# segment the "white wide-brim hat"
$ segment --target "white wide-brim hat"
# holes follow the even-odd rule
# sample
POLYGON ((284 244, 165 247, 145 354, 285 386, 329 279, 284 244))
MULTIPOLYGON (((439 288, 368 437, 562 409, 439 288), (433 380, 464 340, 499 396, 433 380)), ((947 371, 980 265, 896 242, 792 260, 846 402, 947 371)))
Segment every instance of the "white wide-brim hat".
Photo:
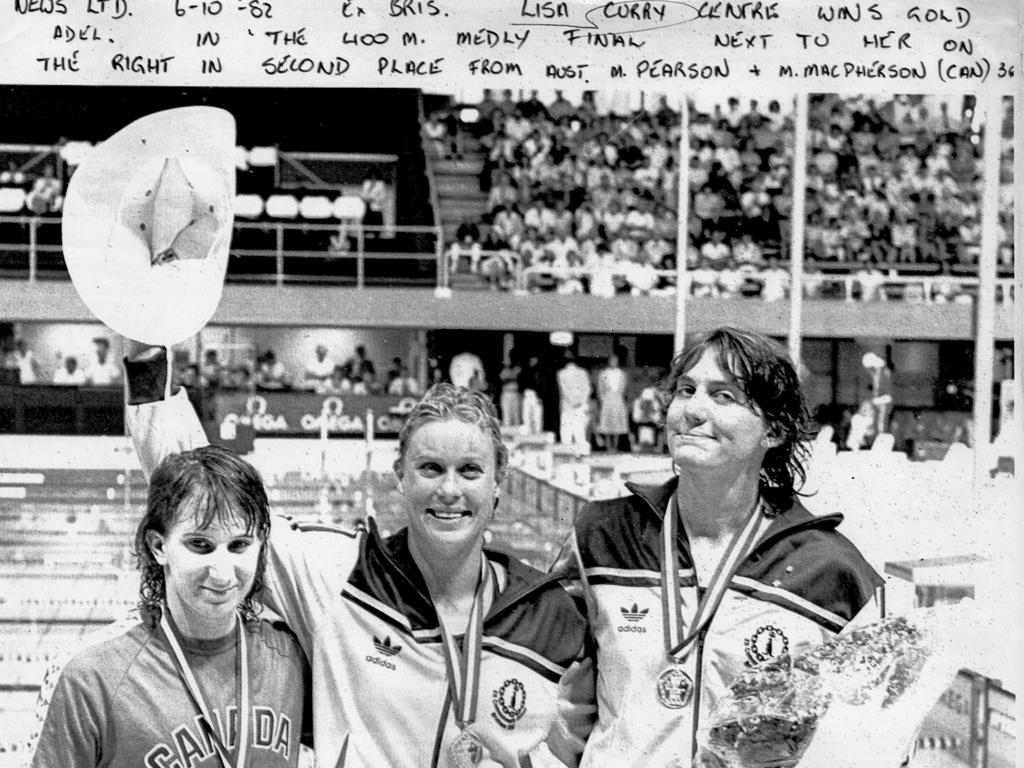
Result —
POLYGON ((62 228, 65 261, 77 292, 93 314, 118 334, 146 343, 171 346, 195 334, 211 319, 221 297, 232 231, 235 190, 235 120, 229 112, 211 107, 188 107, 157 112, 135 121, 95 148, 72 175, 64 202, 62 228))

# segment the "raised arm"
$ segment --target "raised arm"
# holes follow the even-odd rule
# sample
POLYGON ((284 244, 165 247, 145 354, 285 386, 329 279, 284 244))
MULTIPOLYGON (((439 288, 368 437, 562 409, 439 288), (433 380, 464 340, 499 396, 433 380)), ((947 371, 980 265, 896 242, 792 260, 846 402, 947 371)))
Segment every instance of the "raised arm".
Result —
POLYGON ((164 457, 171 454, 199 447, 208 444, 208 440, 196 414, 184 391, 180 389, 172 394, 170 370, 167 349, 163 347, 149 347, 125 359, 125 382, 128 405, 126 419, 133 442, 143 470, 147 478, 164 457))

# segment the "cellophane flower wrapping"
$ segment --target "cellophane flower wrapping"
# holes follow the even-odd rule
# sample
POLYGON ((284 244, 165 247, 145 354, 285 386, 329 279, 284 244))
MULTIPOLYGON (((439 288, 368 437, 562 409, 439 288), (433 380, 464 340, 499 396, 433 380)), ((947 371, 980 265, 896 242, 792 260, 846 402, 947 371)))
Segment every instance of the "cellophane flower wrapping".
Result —
POLYGON ((731 684, 729 693, 718 700, 698 732, 698 749, 693 768, 813 768, 851 765, 900 766, 920 724, 966 660, 959 638, 970 607, 966 605, 916 610, 850 631, 822 644, 786 654, 745 671, 731 684), (867 764, 861 759, 864 752, 869 755, 867 764))

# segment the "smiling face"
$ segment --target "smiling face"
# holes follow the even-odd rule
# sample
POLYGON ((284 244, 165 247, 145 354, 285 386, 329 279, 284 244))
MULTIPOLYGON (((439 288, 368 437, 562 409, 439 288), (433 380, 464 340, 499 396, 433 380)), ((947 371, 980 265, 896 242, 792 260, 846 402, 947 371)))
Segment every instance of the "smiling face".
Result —
POLYGON ((191 498, 182 503, 180 515, 164 534, 152 530, 147 533, 147 542, 155 560, 163 569, 167 604, 182 633, 189 637, 210 639, 223 636, 234 627, 236 608, 252 589, 258 568, 261 543, 252 533, 240 515, 216 515, 206 527, 202 526, 203 512, 191 498))
POLYGON ((768 448, 773 444, 767 421, 755 404, 744 395, 743 389, 731 374, 720 367, 715 350, 708 348, 694 366, 679 376, 666 416, 666 428, 669 448, 674 462, 682 471, 730 470, 731 474, 749 473, 758 474, 768 448))
POLYGON ((458 420, 424 422, 410 435, 397 469, 408 515, 410 546, 429 557, 468 557, 481 547, 483 532, 492 515, 498 495, 498 481, 494 446, 490 437, 477 425, 458 420))

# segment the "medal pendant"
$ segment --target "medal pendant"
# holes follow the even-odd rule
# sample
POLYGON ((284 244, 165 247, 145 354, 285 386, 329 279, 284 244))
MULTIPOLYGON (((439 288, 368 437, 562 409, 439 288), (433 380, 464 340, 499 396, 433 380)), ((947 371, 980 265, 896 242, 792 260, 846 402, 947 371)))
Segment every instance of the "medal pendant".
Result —
POLYGON ((667 667, 657 678, 656 687, 657 696, 661 704, 667 708, 674 709, 681 709, 688 705, 692 697, 693 691, 693 682, 688 673, 679 665, 667 667))
POLYGON ((448 752, 450 763, 453 768, 470 768, 477 765, 482 761, 484 750, 483 746, 478 737, 470 731, 464 730, 449 745, 448 752))

